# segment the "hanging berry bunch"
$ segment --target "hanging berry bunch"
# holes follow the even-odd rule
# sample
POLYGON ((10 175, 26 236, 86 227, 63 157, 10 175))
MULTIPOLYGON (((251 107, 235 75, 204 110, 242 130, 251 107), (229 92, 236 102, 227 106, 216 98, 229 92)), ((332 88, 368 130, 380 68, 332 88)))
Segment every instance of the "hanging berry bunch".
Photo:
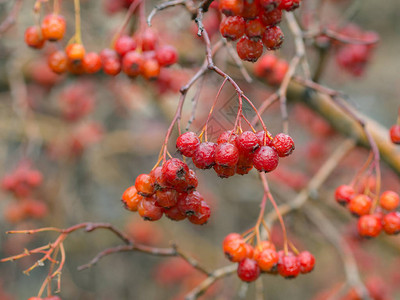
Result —
POLYGON ((254 62, 262 55, 264 46, 267 50, 275 50, 280 48, 284 39, 283 33, 278 24, 282 21, 282 10, 291 11, 299 7, 300 0, 254 0, 250 1, 242 0, 220 0, 218 8, 226 17, 220 22, 220 31, 223 37, 231 41, 238 41, 236 47, 238 55, 242 60, 254 62))

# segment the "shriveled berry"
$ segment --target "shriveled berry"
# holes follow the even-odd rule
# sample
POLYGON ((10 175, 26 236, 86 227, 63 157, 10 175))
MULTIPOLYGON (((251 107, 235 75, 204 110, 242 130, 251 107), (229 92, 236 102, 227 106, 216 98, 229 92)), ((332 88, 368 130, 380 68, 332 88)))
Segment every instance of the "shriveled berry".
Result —
POLYGON ((162 167, 162 176, 163 180, 166 184, 171 186, 178 190, 183 191, 187 188, 187 182, 189 170, 188 166, 182 161, 176 158, 171 158, 164 163, 162 167))
POLYGON ((224 14, 227 16, 241 15, 242 12, 244 7, 244 1, 242 0, 220 0, 219 3, 219 10, 224 14))
POLYGON ((79 61, 83 59, 85 55, 85 49, 83 45, 82 44, 75 43, 68 45, 65 49, 65 50, 68 60, 73 62, 75 61, 79 61))
POLYGON ((114 47, 115 51, 122 57, 127 53, 136 49, 137 45, 135 40, 132 37, 125 35, 121 36, 116 40, 114 47))
POLYGON ((189 193, 197 188, 198 184, 198 181, 196 173, 191 169, 189 169, 189 172, 187 180, 187 187, 185 191, 183 192, 187 192, 189 193))
POLYGON ((236 40, 243 36, 245 32, 245 20, 240 16, 229 16, 231 17, 227 17, 221 21, 220 26, 220 32, 222 36, 229 40, 235 41, 236 40))
POLYGON ((236 174, 243 175, 248 174, 251 170, 253 167, 252 163, 251 165, 242 165, 238 164, 236 167, 236 174))
POLYGON ((195 214, 191 215, 188 216, 189 221, 194 224, 198 225, 202 225, 206 224, 211 214, 211 210, 209 206, 205 201, 201 201, 201 204, 199 209, 195 214))
POLYGON ((237 272, 238 276, 242 281, 249 282, 255 281, 259 276, 260 274, 260 269, 256 261, 254 260, 249 258, 245 258, 245 259, 240 262, 239 261, 237 272))
POLYGON ((351 213, 357 216, 368 215, 372 206, 372 202, 371 198, 366 195, 362 194, 358 194, 351 199, 348 205, 348 208, 351 213))
POLYGON ((268 146, 263 146, 256 150, 253 160, 253 164, 255 168, 259 171, 266 172, 270 172, 274 170, 278 165, 279 161, 279 157, 277 152, 272 148, 268 146))
POLYGON ((390 131, 389 130, 390 134, 391 141, 395 144, 400 144, 400 125, 396 124, 396 125, 391 126, 390 131))
POLYGON ((97 53, 93 52, 88 52, 84 57, 82 61, 83 67, 86 73, 91 74, 98 72, 101 69, 102 65, 101 59, 99 55, 97 53))
POLYGON ((349 185, 340 185, 335 191, 335 199, 339 204, 343 205, 347 205, 350 201, 355 195, 355 192, 353 187, 349 185))
POLYGON ((67 69, 67 61, 68 63, 67 57, 64 51, 56 51, 49 55, 48 60, 48 65, 52 71, 58 74, 64 73, 67 69))
POLYGON ((261 41, 262 40, 256 41, 254 41, 250 39, 246 36, 245 36, 241 38, 237 44, 237 52, 239 57, 243 60, 253 62, 257 61, 260 56, 262 55, 263 49, 263 45, 261 41))
POLYGON ((288 135, 281 133, 277 135, 276 135, 273 140, 273 146, 276 150, 278 154, 279 157, 283 157, 287 156, 291 154, 295 148, 294 142, 292 138, 288 135))
POLYGON ((236 145, 238 149, 241 154, 248 155, 254 153, 256 149, 260 146, 258 137, 257 136, 254 132, 250 131, 243 131, 239 136, 236 141, 236 145))
POLYGON ((65 33, 66 27, 66 23, 64 18, 60 15, 55 14, 46 15, 42 22, 41 27, 44 40, 45 39, 51 41, 56 41, 62 39, 65 33))
POLYGON ((193 191, 193 192, 188 194, 184 193, 180 193, 178 196, 178 200, 177 205, 181 212, 188 216, 196 214, 200 209, 201 207, 201 201, 205 201, 204 200, 201 194, 197 191, 193 191))
POLYGON ((235 145, 231 143, 222 143, 217 146, 215 150, 215 163, 218 165, 225 167, 234 167, 238 161, 239 157, 239 151, 235 145))
POLYGON ((219 137, 218 136, 217 144, 227 143, 228 142, 234 144, 236 143, 236 138, 237 140, 238 136, 237 134, 232 132, 232 130, 228 130, 230 131, 225 131, 221 133, 219 137))
POLYGON ((358 223, 358 231, 361 237, 375 237, 379 235, 382 229, 381 219, 376 215, 364 215, 359 218, 358 223))
POLYGON ((262 38, 265 30, 265 26, 264 25, 259 18, 257 18, 255 19, 246 21, 245 29, 245 33, 249 39, 258 40, 262 38))
POLYGON ((149 175, 151 176, 153 183, 154 181, 154 186, 155 190, 161 190, 167 187, 167 185, 162 176, 162 168, 163 167, 159 166, 157 167, 151 171, 149 175))
POLYGON ((123 72, 129 76, 134 77, 139 75, 141 71, 142 66, 144 62, 142 55, 139 52, 135 51, 131 51, 127 53, 126 53, 122 60, 122 68, 123 72))
POLYGON ((138 210, 139 215, 145 220, 150 221, 155 221, 161 219, 161 218, 163 214, 163 208, 162 208, 157 205, 155 197, 144 197, 142 201, 139 202, 137 212, 138 210))
POLYGON ((277 266, 277 264, 279 260, 277 253, 274 249, 264 249, 256 254, 254 258, 258 264, 261 270, 262 271, 266 272, 270 271, 277 266))
POLYGON ((267 49, 268 50, 275 50, 279 49, 282 45, 284 40, 284 35, 282 31, 279 26, 273 26, 266 29, 263 34, 262 39, 264 45, 267 49))
POLYGON ((236 171, 236 166, 234 166, 226 167, 221 165, 215 164, 213 167, 217 175, 221 178, 228 178, 234 175, 235 175, 236 171))
POLYGON ((217 145, 211 142, 203 142, 198 146, 192 158, 193 162, 197 168, 202 169, 208 169, 212 167, 215 163, 215 150, 217 146, 217 145))
POLYGON ((293 278, 297 277, 300 272, 300 265, 299 261, 297 257, 289 254, 290 255, 285 255, 281 257, 280 258, 278 264, 277 269, 280 275, 286 278, 293 278))
POLYGON ((280 9, 276 9, 269 12, 262 12, 259 16, 262 23, 266 26, 274 26, 280 23, 282 19, 282 12, 280 9))
POLYGON ((156 58, 158 62, 161 67, 165 66, 169 66, 176 63, 178 59, 178 54, 176 48, 172 46, 168 45, 166 45, 156 50, 156 58))
POLYGON ((26 44, 31 47, 37 49, 41 49, 44 45, 46 40, 43 37, 41 29, 37 26, 29 26, 25 31, 24 37, 25 41, 26 44))
POLYGON ((388 190, 381 194, 379 202, 381 207, 387 210, 393 210, 397 208, 399 206, 400 200, 399 194, 393 191, 388 190))
POLYGON ((386 233, 391 235, 400 233, 400 213, 398 212, 391 212, 383 216, 382 223, 383 229, 386 233))
POLYGON ((311 272, 314 268, 315 264, 315 257, 308 251, 302 251, 297 257, 299 261, 300 265, 300 272, 303 274, 311 272))
POLYGON ((137 211, 139 202, 141 202, 143 198, 142 196, 138 194, 136 189, 135 186, 131 186, 125 190, 122 196, 122 202, 123 202, 126 209, 132 211, 137 211))
POLYGON ((154 189, 154 182, 152 178, 149 174, 141 174, 137 176, 135 182, 135 186, 139 194, 145 197, 148 197, 154 194, 155 190, 154 189))
POLYGON ((186 215, 180 211, 177 205, 176 205, 172 207, 164 210, 165 215, 170 219, 176 221, 180 221, 185 219, 186 217, 186 215))
POLYGON ((166 189, 162 190, 157 190, 155 194, 155 197, 157 200, 158 205, 165 208, 169 208, 175 206, 177 203, 178 197, 178 193, 176 190, 172 189, 166 189))
POLYGON ((185 133, 180 135, 177 140, 176 145, 176 147, 181 154, 187 157, 192 157, 193 155, 200 143, 200 141, 197 135, 193 132, 187 132, 185 133))

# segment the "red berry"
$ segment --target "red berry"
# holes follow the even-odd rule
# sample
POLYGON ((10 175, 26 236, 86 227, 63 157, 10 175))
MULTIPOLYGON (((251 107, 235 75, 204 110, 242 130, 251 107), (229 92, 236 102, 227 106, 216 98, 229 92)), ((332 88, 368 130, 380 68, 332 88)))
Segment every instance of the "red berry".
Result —
POLYGON ((86 54, 83 59, 82 62, 83 67, 86 73, 91 74, 98 72, 101 69, 102 65, 100 56, 96 53, 94 52, 90 52, 86 54))
POLYGON ((236 40, 243 36, 245 32, 245 20, 240 16, 229 16, 231 17, 227 17, 221 21, 220 26, 220 31, 222 36, 229 40, 235 41, 236 40))
POLYGON ((197 135, 193 132, 187 132, 185 133, 180 135, 177 140, 176 145, 177 148, 179 152, 183 155, 187 157, 191 157, 193 156, 195 151, 199 145, 200 141, 197 135))
POLYGON ((253 167, 253 165, 242 165, 238 164, 236 167, 236 174, 243 175, 248 174, 251 170, 253 167))
POLYGON ((254 258, 258 264, 261 270, 262 271, 266 272, 270 271, 276 267, 279 260, 277 253, 274 249, 270 249, 266 248, 268 249, 263 249, 262 251, 258 251, 256 255, 254 255, 254 258))
POLYGON ((56 41, 62 39, 65 33, 66 28, 66 24, 65 20, 62 16, 54 14, 50 14, 45 17, 42 22, 41 26, 43 38, 50 41, 56 41))
POLYGON ((149 175, 152 177, 152 181, 154 182, 154 186, 155 190, 161 190, 167 187, 167 185, 164 180, 162 176, 162 168, 163 167, 159 166, 157 167, 151 171, 149 175))
POLYGON ((237 44, 237 52, 239 57, 243 60, 253 62, 257 61, 260 56, 262 55, 263 49, 263 45, 261 41, 262 40, 256 41, 251 40, 246 36, 245 36, 241 38, 237 44))
POLYGON ((238 137, 236 141, 236 145, 240 153, 241 154, 248 155, 254 153, 256 149, 260 147, 259 140, 256 134, 251 131, 243 131, 238 137))
POLYGON ((235 166, 238 161, 239 157, 239 152, 237 148, 234 144, 228 143, 222 143, 217 146, 215 150, 215 163, 218 165, 225 167, 231 167, 235 166))
POLYGON ((273 171, 278 165, 279 161, 279 157, 277 152, 272 148, 268 146, 263 146, 256 150, 255 155, 253 159, 253 164, 254 166, 258 171, 269 172, 273 171))
POLYGON ((279 9, 289 11, 291 11, 299 7, 300 0, 282 0, 280 6, 279 4, 279 9))
POLYGON ((139 194, 145 197, 148 197, 154 194, 154 182, 152 178, 149 174, 141 174, 136 178, 135 182, 135 186, 139 194))
POLYGON ((196 189, 198 185, 198 180, 195 171, 194 171, 191 169, 189 169, 189 172, 187 180, 187 187, 185 191, 183 192, 190 192, 196 189))
POLYGON ((234 240, 243 240, 241 235, 238 233, 229 233, 224 239, 222 243, 223 247, 226 247, 224 246, 234 240))
POLYGON ((257 135, 259 145, 262 146, 272 146, 272 141, 274 140, 270 138, 271 134, 264 131, 260 131, 256 132, 256 137, 257 135))
POLYGON ((194 154, 192 158, 193 162, 197 168, 202 169, 208 169, 212 167, 215 163, 215 150, 217 146, 217 145, 211 142, 202 142, 198 147, 194 153, 194 154))
POLYGON ((137 210, 140 216, 145 220, 152 221, 160 220, 163 214, 163 208, 162 208, 157 205, 155 197, 151 197, 147 198, 145 197, 139 202, 137 210))
POLYGON ((41 29, 37 26, 31 26, 26 29, 24 37, 25 41, 26 44, 31 47, 37 49, 41 49, 44 45, 46 40, 43 37, 41 29))
POLYGON ((135 186, 132 186, 127 189, 124 192, 122 196, 122 202, 123 202, 126 209, 132 211, 137 211, 138 206, 139 202, 141 202, 143 198, 142 196, 138 194, 136 189, 135 186))
POLYGON ((164 210, 165 215, 170 219, 176 221, 184 220, 186 217, 186 215, 180 211, 178 206, 177 205, 170 208, 164 210))
POLYGON ((241 15, 242 12, 244 7, 244 3, 243 0, 220 0, 219 3, 219 9, 221 12, 227 16, 241 15))
POLYGON ((274 26, 280 23, 282 18, 282 11, 279 9, 275 9, 275 10, 268 12, 262 12, 259 16, 262 23, 266 26, 274 26))
POLYGON ((277 268, 280 275, 286 278, 293 278, 297 277, 300 272, 300 263, 297 257, 293 255, 289 254, 290 255, 285 255, 281 257, 280 257, 277 268))
POLYGON ((215 164, 213 167, 217 175, 221 178, 228 178, 234 175, 235 175, 236 171, 236 166, 226 167, 221 165, 215 164))
POLYGON ((148 28, 146 29, 145 29, 141 36, 141 42, 142 50, 145 51, 150 51, 155 50, 157 42, 158 39, 156 34, 152 29, 148 28))
POLYGON ((372 206, 372 202, 371 198, 366 195, 362 194, 358 194, 351 199, 348 205, 348 208, 351 213, 357 216, 368 215, 372 206))
POLYGON ((191 215, 188 216, 189 221, 194 224, 199 225, 203 225, 207 222, 210 217, 211 213, 211 210, 207 203, 205 201, 201 201, 201 204, 199 209, 195 214, 191 215))
POLYGON ((157 200, 158 205, 165 208, 170 208, 176 205, 177 203, 178 196, 178 192, 176 190, 172 189, 166 189, 162 190, 158 190, 156 191, 155 196, 157 200))
POLYGON ((279 49, 282 45, 284 40, 284 35, 282 31, 279 26, 274 26, 267 28, 264 32, 262 37, 262 41, 267 50, 275 50, 279 49))
POLYGON ((160 73, 160 66, 157 60, 155 59, 144 59, 144 60, 141 66, 140 67, 140 72, 142 76, 148 80, 152 80, 157 79, 160 73))
POLYGON ((123 72, 129 76, 133 77, 139 75, 144 61, 143 57, 139 52, 135 51, 131 51, 127 53, 126 53, 122 60, 122 68, 123 72))
POLYGON ((295 148, 294 142, 292 138, 288 135, 281 133, 277 135, 276 135, 273 140, 273 146, 276 150, 279 156, 279 157, 283 157, 287 156, 291 154, 295 148))
POLYGON ((137 45, 135 40, 132 37, 125 35, 124 36, 120 36, 116 41, 114 47, 115 51, 122 57, 127 53, 136 49, 137 45))
POLYGON ((204 200, 201 194, 197 191, 193 191, 193 192, 188 194, 184 193, 179 194, 178 199, 177 205, 179 210, 187 216, 193 215, 199 212, 201 208, 201 202, 204 201, 204 200))
POLYGON ((247 19, 247 20, 256 18, 258 16, 259 10, 259 5, 258 1, 250 0, 244 0, 244 5, 242 14, 241 14, 243 18, 247 19))
POLYGON ((374 237, 378 236, 382 229, 381 218, 377 215, 364 215, 359 218, 358 223, 358 231, 361 237, 374 237))
POLYGON ((176 63, 178 59, 178 54, 176 48, 172 46, 168 45, 166 45, 156 50, 156 58, 158 62, 161 67, 165 66, 169 66, 176 63))
POLYGON ((397 208, 399 206, 400 200, 399 194, 395 193, 397 192, 390 191, 386 191, 380 195, 380 206, 385 209, 388 210, 393 210, 397 208))
MULTIPOLYGON (((265 54, 260 58, 254 66, 254 72, 256 76, 261 77, 267 77, 271 75, 278 60, 278 59, 275 55, 271 54, 265 54)), ((262 135, 265 132, 261 131, 262 135)))
POLYGON ((225 255, 230 261, 235 262, 239 262, 246 258, 247 256, 247 249, 243 240, 244 239, 234 239, 223 243, 223 250, 225 255))
POLYGON ((83 45, 82 44, 74 43, 69 45, 65 48, 65 50, 66 54, 69 61, 73 62, 76 61, 80 61, 84 58, 85 54, 85 49, 83 45))
POLYGON ((121 63, 117 53, 113 50, 109 49, 103 49, 100 53, 100 57, 102 62, 103 68, 104 73, 114 76, 118 74, 121 70, 121 63))
POLYGON ((67 57, 64 51, 56 51, 49 55, 48 60, 48 65, 52 71, 58 74, 64 73, 67 69, 67 57))
POLYGON ((278 7, 281 3, 281 0, 260 0, 260 4, 262 8, 263 7, 266 12, 268 12, 272 11, 278 7))
POLYGON ((300 264, 300 272, 304 274, 307 273, 311 272, 314 268, 315 264, 315 258, 311 253, 307 251, 303 251, 297 256, 300 264))
POLYGON ((343 205, 347 205, 350 201, 355 195, 355 192, 353 187, 348 185, 342 185, 338 187, 335 192, 335 199, 339 204, 343 205))
POLYGON ((171 158, 164 163, 162 167, 162 179, 166 184, 171 186, 180 191, 184 191, 187 187, 187 182, 189 170, 188 166, 182 161, 176 158, 171 158))
POLYGON ((280 85, 282 82, 289 68, 289 63, 284 60, 278 60, 274 67, 273 72, 267 79, 268 83, 272 85, 280 85))
POLYGON ((236 133, 232 133, 232 130, 228 130, 230 131, 224 131, 224 132, 220 134, 219 138, 218 136, 217 144, 227 143, 228 142, 234 144, 236 143, 236 140, 238 136, 236 133))
POLYGON ((400 125, 393 125, 390 129, 390 135, 391 141, 395 144, 400 144, 400 125))
POLYGON ((265 30, 265 27, 259 18, 255 18, 257 19, 248 20, 246 21, 245 32, 245 33, 250 39, 257 40, 261 39, 265 30))
POLYGON ((391 235, 400 233, 400 213, 398 212, 390 212, 383 217, 382 221, 383 229, 386 233, 391 235))
POLYGON ((242 281, 249 282, 255 281, 259 276, 260 274, 260 269, 256 261, 254 260, 249 258, 245 258, 245 259, 240 262, 239 261, 237 272, 238 276, 242 281))

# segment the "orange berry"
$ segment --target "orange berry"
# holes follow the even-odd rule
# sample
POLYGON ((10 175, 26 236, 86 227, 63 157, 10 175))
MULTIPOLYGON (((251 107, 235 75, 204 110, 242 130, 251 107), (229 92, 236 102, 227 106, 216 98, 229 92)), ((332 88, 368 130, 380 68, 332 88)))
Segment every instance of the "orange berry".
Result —
POLYGON ((372 201, 371 198, 364 194, 359 194, 350 200, 348 207, 351 213, 357 216, 360 216, 369 214, 372 205, 372 201))
POLYGON ((83 45, 82 44, 74 43, 75 44, 71 44, 66 47, 65 50, 68 60, 72 61, 79 61, 83 59, 85 55, 85 49, 83 45))
POLYGON ((64 51, 55 51, 57 52, 53 52, 48 58, 48 65, 52 71, 58 74, 63 73, 67 70, 67 57, 64 51))
POLYGON ((270 271, 274 268, 275 268, 279 260, 279 258, 277 253, 274 249, 268 248, 270 249, 265 249, 260 252, 257 252, 257 256, 254 256, 254 258, 257 262, 261 270, 266 272, 270 271))
POLYGON ((125 190, 122 196, 122 202, 123 202, 126 209, 132 211, 137 211, 139 202, 142 201, 143 197, 137 193, 135 186, 131 186, 125 190))
POLYGON ((397 208, 399 206, 400 200, 399 194, 398 194, 395 192, 388 190, 390 191, 386 191, 380 195, 380 206, 385 209, 388 210, 393 210, 397 208))
POLYGON ((141 174, 136 178, 135 182, 135 186, 139 194, 146 197, 151 196, 153 193, 154 195, 154 182, 152 178, 149 174, 141 174))
POLYGON ((97 72, 101 69, 102 65, 101 59, 99 55, 97 53, 93 52, 90 52, 86 54, 83 59, 82 62, 83 67, 86 73, 92 74, 97 72))
POLYGON ((141 72, 142 76, 148 80, 152 80, 157 78, 159 76, 160 72, 160 66, 157 60, 155 59, 147 59, 149 60, 145 60, 141 66, 141 72))
POLYGON ((45 39, 43 37, 41 30, 38 26, 31 26, 26 29, 24 37, 25 41, 25 43, 29 46, 33 48, 39 49, 43 47, 45 43, 45 39))
POLYGON ((62 16, 54 14, 50 14, 45 17, 42 22, 41 26, 43 37, 43 38, 48 40, 51 41, 56 41, 62 39, 65 33, 66 28, 66 24, 65 20, 62 16))

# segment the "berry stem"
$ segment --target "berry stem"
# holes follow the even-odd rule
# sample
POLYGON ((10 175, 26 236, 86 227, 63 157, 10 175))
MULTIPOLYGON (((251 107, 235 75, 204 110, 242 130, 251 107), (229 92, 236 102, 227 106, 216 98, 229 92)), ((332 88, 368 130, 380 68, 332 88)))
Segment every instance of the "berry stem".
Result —
POLYGON ((81 27, 80 8, 80 0, 74 0, 75 18, 75 34, 74 38, 76 43, 81 44, 82 44, 81 33, 81 27))
POLYGON ((54 14, 58 15, 60 10, 59 0, 54 0, 53 3, 53 10, 54 14))

